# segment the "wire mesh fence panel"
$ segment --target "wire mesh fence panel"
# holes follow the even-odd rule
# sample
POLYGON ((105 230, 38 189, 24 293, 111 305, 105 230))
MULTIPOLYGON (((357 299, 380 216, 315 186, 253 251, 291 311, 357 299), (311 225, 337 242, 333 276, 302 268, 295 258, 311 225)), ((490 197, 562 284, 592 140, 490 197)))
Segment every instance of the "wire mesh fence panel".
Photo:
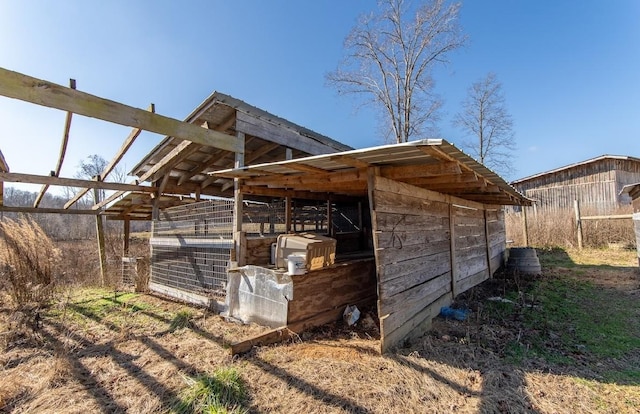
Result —
POLYGON ((233 200, 222 199, 218 200, 210 200, 177 207, 168 208, 160 212, 159 220, 154 221, 153 232, 153 237, 172 236, 177 236, 193 238, 208 238, 212 237, 223 238, 232 238, 233 232, 233 200))
POLYGON ((137 275, 137 257, 122 257, 121 276, 120 284, 124 286, 134 286, 136 281, 137 275))
POLYGON ((286 232, 286 221, 285 204, 284 200, 277 200, 270 203, 264 203, 248 202, 243 205, 243 212, 242 229, 248 236, 261 235, 274 235, 286 232))
POLYGON ((362 226, 361 219, 361 212, 358 205, 334 205, 333 208, 332 219, 334 231, 338 233, 345 232, 353 232, 360 231, 362 226))
POLYGON ((160 213, 159 220, 154 221, 153 226, 151 265, 151 282, 183 291, 196 293, 224 302, 227 279, 227 273, 233 242, 233 200, 220 199, 207 201, 165 209, 160 213))
POLYGON ((179 248, 159 246, 153 248, 152 259, 152 281, 161 285, 214 298, 218 300, 224 300, 227 280, 226 272, 230 253, 228 249, 183 247, 179 248))

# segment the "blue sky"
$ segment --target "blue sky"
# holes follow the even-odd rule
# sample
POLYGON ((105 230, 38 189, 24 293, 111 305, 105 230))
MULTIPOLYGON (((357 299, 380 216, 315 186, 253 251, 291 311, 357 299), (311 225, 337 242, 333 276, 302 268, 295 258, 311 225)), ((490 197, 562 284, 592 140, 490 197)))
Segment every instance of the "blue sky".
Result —
MULTIPOLYGON (((325 84, 325 73, 334 69, 342 56, 343 41, 360 14, 375 9, 375 1, 352 0, 295 1, 291 0, 185 1, 58 1, 4 0, 0 2, 0 67, 65 85, 74 77, 79 90, 144 109, 153 101, 158 113, 182 120, 215 89, 357 148, 381 144, 373 109, 356 109, 356 100, 339 96, 325 84)), ((466 0, 459 19, 470 43, 450 56, 451 64, 436 71, 436 89, 445 101, 438 136, 458 144, 464 136, 451 125, 451 119, 458 110, 469 86, 492 71, 502 83, 508 108, 513 117, 518 148, 513 157, 517 172, 507 179, 516 179, 604 154, 640 156, 640 2, 633 0, 591 1, 466 0)), ((60 111, 0 97, 0 148, 13 171, 45 175, 55 168, 66 114, 60 111)), ((109 161, 129 132, 127 128, 75 115, 71 129, 71 139, 61 176, 72 177, 82 159, 97 152, 109 161)), ((148 133, 141 136, 124 161, 127 171, 163 137, 148 133)))

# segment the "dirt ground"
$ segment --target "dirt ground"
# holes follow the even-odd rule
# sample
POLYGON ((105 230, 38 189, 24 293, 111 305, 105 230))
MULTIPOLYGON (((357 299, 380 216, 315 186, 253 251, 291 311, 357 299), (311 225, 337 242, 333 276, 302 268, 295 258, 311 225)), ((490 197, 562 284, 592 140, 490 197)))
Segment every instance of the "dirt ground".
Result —
MULTIPOLYGON (((481 309, 487 298, 503 295, 507 281, 496 277, 457 299, 473 311, 465 322, 435 318, 432 331, 385 356, 378 355, 379 337, 374 309, 363 309, 362 321, 354 328, 338 322, 304 333, 287 343, 257 348, 240 357, 230 357, 229 344, 265 331, 261 326, 233 324, 212 313, 153 296, 84 289, 62 292, 52 307, 39 311, 40 321, 27 312, 16 313, 3 304, 0 310, 0 412, 31 413, 57 413, 116 412, 145 413, 167 412, 170 405, 187 386, 187 378, 210 373, 221 367, 236 367, 247 387, 249 396, 244 406, 248 412, 369 413, 601 413, 640 412, 640 382, 618 383, 603 379, 600 373, 619 360, 587 361, 576 367, 530 359, 520 365, 505 358, 505 343, 524 334, 518 320, 500 324, 484 319, 481 309)), ((639 297, 640 278, 634 253, 593 253, 581 258, 577 253, 573 260, 589 266, 591 260, 599 266, 564 267, 559 264, 544 268, 545 278, 569 274, 593 282, 616 295, 639 297)))

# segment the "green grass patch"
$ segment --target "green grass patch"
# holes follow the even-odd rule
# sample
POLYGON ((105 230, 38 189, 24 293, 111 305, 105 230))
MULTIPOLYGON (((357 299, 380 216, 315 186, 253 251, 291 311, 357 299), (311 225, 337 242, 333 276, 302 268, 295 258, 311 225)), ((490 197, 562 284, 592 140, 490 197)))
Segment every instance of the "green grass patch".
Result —
MULTIPOLYGON (((623 361, 628 356, 640 349, 640 324, 636 321, 640 306, 637 301, 621 292, 596 286, 589 282, 570 277, 562 277, 537 279, 524 287, 524 292, 518 295, 507 291, 504 296, 514 302, 488 302, 484 308, 485 316, 492 322, 511 324, 518 323, 523 332, 517 339, 506 344, 504 350, 507 360, 513 363, 521 363, 528 359, 541 358, 550 364, 570 366, 578 362, 595 363, 612 359, 623 361)), ((640 371, 633 367, 624 371, 611 367, 603 367, 601 374, 608 380, 614 382, 638 383, 640 371)), ((574 269, 571 274, 576 277, 578 269, 574 269)))
POLYGON ((115 330, 133 322, 131 316, 142 311, 154 311, 153 306, 143 300, 139 294, 128 292, 119 292, 111 290, 98 288, 89 288, 77 290, 60 299, 58 307, 52 307, 48 313, 50 317, 62 318, 84 326, 90 321, 104 324, 115 330))
POLYGON ((640 347, 640 338, 636 323, 634 323, 634 310, 638 305, 631 299, 618 292, 599 288, 590 283, 569 278, 547 279, 537 282, 530 294, 538 300, 539 306, 533 308, 525 313, 525 321, 529 328, 540 330, 543 339, 551 337, 562 346, 562 350, 569 353, 578 353, 589 352, 598 357, 606 357, 619 358, 627 352, 640 347))
POLYGON ((209 376, 200 376, 195 378, 185 377, 188 386, 181 394, 179 398, 172 404, 170 412, 180 414, 195 413, 228 414, 236 414, 249 412, 245 407, 247 399, 247 394, 244 382, 235 368, 220 368, 209 376))
POLYGON ((175 331, 183 328, 187 328, 191 326, 191 320, 193 317, 193 313, 187 310, 177 311, 170 324, 168 331, 171 332, 175 332, 175 331))

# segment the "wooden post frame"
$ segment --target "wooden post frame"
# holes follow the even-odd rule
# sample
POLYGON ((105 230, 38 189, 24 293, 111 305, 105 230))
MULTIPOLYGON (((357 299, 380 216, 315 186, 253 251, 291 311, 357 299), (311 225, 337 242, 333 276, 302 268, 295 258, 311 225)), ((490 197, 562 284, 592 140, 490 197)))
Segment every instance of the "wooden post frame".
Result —
POLYGON ((576 198, 574 201, 574 208, 576 224, 577 237, 577 241, 578 247, 581 250, 583 247, 583 239, 582 224, 580 208, 579 202, 576 198))
MULTIPOLYGON (((101 215, 96 215, 96 233, 98 246, 98 250, 100 263, 100 278, 101 286, 105 286, 106 276, 106 256, 105 245, 104 228, 103 219, 101 215)), ((97 203, 99 201, 100 197, 99 198, 100 190, 96 188, 94 190, 94 197, 97 203)))
POLYGON ((179 138, 200 144, 211 146, 232 152, 243 151, 243 146, 235 137, 213 130, 203 128, 199 126, 112 101, 56 84, 2 68, 0 68, 0 95, 40 105, 67 111, 77 114, 165 135, 179 138))
MULTIPOLYGON (((235 260, 238 266, 244 266, 246 261, 245 247, 244 236, 242 230, 243 204, 243 196, 241 190, 242 183, 240 178, 234 178, 234 197, 233 220, 233 232, 235 255, 235 260)), ((243 150, 235 152, 235 157, 234 168, 240 168, 244 166, 244 148, 245 134, 242 132, 237 132, 237 138, 239 142, 243 143, 243 150)))

